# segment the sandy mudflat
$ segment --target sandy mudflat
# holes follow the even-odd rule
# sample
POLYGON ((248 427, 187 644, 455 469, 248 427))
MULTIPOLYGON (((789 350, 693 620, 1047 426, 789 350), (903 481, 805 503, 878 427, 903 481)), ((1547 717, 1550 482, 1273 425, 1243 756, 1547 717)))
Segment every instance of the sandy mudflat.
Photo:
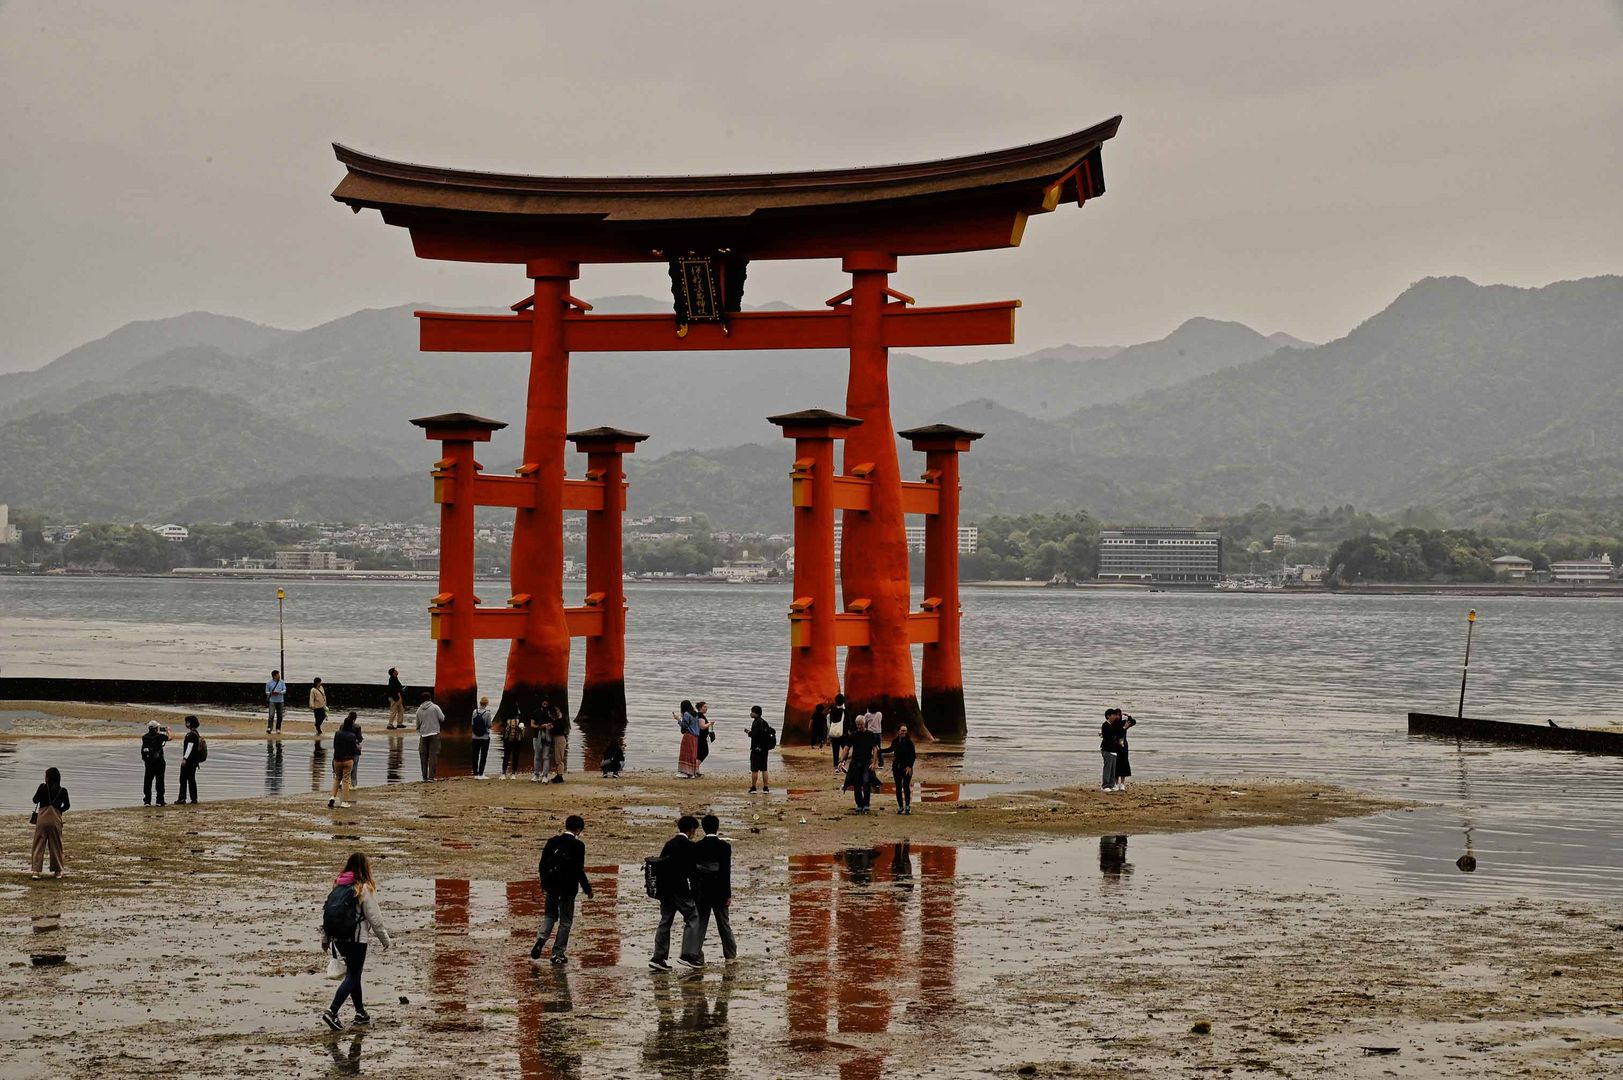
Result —
MULTIPOLYGON (((12 1050, 0 1076, 37 1075, 51 1061, 61 1076, 323 1076, 355 1073, 410 1077, 759 1076, 1037 1075, 1044 1076, 1606 1076, 1623 1067, 1623 990, 1617 975, 1623 916, 1596 906, 1515 901, 1472 907, 1331 892, 1261 880, 1191 895, 1143 887, 1099 835, 1323 822, 1340 816, 1397 811, 1391 803, 1323 785, 1164 781, 1115 796, 1084 789, 989 794, 972 802, 917 802, 912 817, 896 817, 882 795, 872 816, 853 817, 825 768, 788 767, 771 798, 749 798, 738 775, 687 781, 652 773, 551 785, 467 779, 366 789, 354 809, 332 811, 314 794, 68 815, 69 878, 35 883, 12 871, 0 878, 8 965, 0 970, 0 1036, 12 1050), (644 968, 658 907, 642 895, 638 863, 668 837, 676 813, 714 808, 734 842, 734 920, 743 958, 724 967, 713 937, 704 974, 654 974, 644 968), (320 901, 339 862, 356 846, 373 853, 397 946, 367 962, 374 1030, 330 1036, 314 1017, 331 991, 314 946, 320 901), (584 813, 596 898, 581 903, 568 967, 531 966, 526 952, 541 910, 532 878, 539 846, 567 811, 584 813)), ((6 867, 21 867, 30 832, 21 820, 4 834, 6 867)))

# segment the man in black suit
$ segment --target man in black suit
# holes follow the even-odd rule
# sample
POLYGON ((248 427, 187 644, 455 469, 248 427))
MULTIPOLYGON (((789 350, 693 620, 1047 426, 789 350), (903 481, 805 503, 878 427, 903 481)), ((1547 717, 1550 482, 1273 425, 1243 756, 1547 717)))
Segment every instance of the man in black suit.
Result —
POLYGON ((699 917, 700 958, 711 920, 715 921, 725 961, 731 962, 737 958, 736 943, 730 926, 729 909, 731 894, 731 845, 719 836, 719 819, 712 813, 702 819, 703 837, 694 844, 695 875, 694 880, 699 917))
POLYGON ((683 815, 678 821, 676 834, 667 841, 661 853, 657 874, 657 889, 661 914, 649 967, 660 972, 672 970, 668 959, 672 926, 677 912, 682 914, 684 925, 677 965, 693 971, 702 968, 702 933, 699 922, 693 883, 696 844, 691 837, 699 829, 699 821, 691 815, 683 815))
POLYGON ((566 820, 564 830, 550 839, 544 847, 537 871, 546 897, 544 917, 530 954, 532 961, 539 961, 544 945, 556 925, 557 934, 550 963, 561 966, 566 963, 566 951, 573 920, 577 893, 583 890, 588 898, 592 898, 592 887, 585 873, 585 844, 580 838, 585 826, 584 819, 578 815, 569 815, 566 820))

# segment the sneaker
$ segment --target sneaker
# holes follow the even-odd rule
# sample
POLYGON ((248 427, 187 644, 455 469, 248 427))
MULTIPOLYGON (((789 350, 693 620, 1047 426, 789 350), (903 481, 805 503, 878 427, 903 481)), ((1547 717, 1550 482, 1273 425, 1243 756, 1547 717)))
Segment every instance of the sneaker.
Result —
POLYGON ((345 801, 338 804, 339 808, 349 808, 353 807, 354 803, 345 801))
POLYGON ((762 790, 763 793, 769 794, 772 790, 768 787, 764 787, 762 790))
POLYGON ((666 961, 654 959, 649 959, 648 966, 651 970, 667 972, 672 970, 671 965, 666 961))
POLYGON ((554 783, 564 783, 564 777, 560 775, 555 777, 549 782, 554 783))
POLYGON ((538 961, 541 957, 542 948, 540 944, 533 946, 530 952, 530 957, 532 961, 538 961))
POLYGON ((686 970, 701 970, 705 965, 701 962, 693 961, 683 957, 678 957, 676 964, 680 967, 686 970))
POLYGON ((320 1015, 321 1020, 327 1027, 333 1031, 341 1031, 344 1025, 333 1011, 329 1009, 323 1011, 320 1015))
POLYGON ((748 793, 754 795, 752 794, 757 794, 757 788, 753 787, 749 789, 748 793))
POLYGON ((567 964, 567 958, 562 955, 554 955, 551 959, 551 964, 555 966, 563 966, 567 964))
POLYGON ((330 798, 327 804, 328 808, 334 808, 336 805, 336 800, 330 798))
POLYGON ((540 777, 536 775, 532 775, 530 779, 532 783, 533 782, 539 782, 540 777))
POLYGON ((356 1026, 367 1026, 372 1023, 372 1019, 368 1013, 357 1011, 353 1019, 352 1024, 356 1026))

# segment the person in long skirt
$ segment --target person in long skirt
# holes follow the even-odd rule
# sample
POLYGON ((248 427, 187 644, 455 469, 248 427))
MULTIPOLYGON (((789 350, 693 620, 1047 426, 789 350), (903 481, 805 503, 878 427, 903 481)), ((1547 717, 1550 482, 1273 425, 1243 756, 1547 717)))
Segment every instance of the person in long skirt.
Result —
POLYGON ((63 856, 62 827, 63 816, 70 807, 68 792, 61 784, 59 769, 50 766, 45 773, 45 782, 39 786, 33 798, 35 831, 32 850, 32 877, 40 878, 48 853, 51 875, 58 878, 65 872, 65 861, 63 856))
POLYGON ((680 715, 672 714, 678 719, 681 736, 678 764, 679 775, 685 778, 693 778, 699 776, 700 766, 698 752, 698 744, 701 732, 701 721, 691 702, 684 699, 680 705, 680 715))

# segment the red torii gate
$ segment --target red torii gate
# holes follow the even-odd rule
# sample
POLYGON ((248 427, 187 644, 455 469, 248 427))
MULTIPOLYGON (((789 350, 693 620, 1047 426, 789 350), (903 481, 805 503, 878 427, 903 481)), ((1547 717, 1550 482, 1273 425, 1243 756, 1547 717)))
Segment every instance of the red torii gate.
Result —
MULTIPOLYGON (((584 482, 567 480, 564 467, 569 356, 580 352, 849 349, 843 490, 863 489, 862 505, 843 505, 842 570, 844 612, 832 613, 832 549, 818 542, 796 559, 828 560, 829 584, 790 617, 819 627, 858 615, 864 632, 849 634, 844 690, 853 703, 880 702, 889 729, 901 721, 954 738, 965 728, 957 636, 956 458, 976 433, 930 428, 907 433, 930 460, 924 485, 902 485, 888 386, 888 349, 1011 344, 1017 300, 926 308, 888 284, 899 257, 1019 246, 1028 217, 1104 193, 1101 148, 1118 131, 1118 117, 1071 135, 1009 150, 915 164, 795 173, 623 178, 544 177, 472 172, 393 162, 334 145, 347 173, 332 195, 355 210, 378 209, 386 223, 407 228, 419 258, 524 265, 532 292, 503 316, 418 311, 424 351, 530 353, 522 467, 514 478, 479 477, 471 447, 500 425, 461 413, 417 421, 446 448, 435 474, 443 530, 440 591, 435 600, 436 688, 452 725, 465 723, 476 693, 471 642, 476 636, 511 637, 502 715, 550 701, 565 708, 570 636, 587 637, 589 669, 578 720, 623 723, 623 597, 619 585, 620 459, 642 436, 599 428, 592 472, 584 482), (743 278, 750 260, 839 258, 852 283, 821 311, 741 312, 743 278), (665 262, 670 266, 677 315, 596 313, 570 293, 582 263, 665 262), (512 506, 516 511, 510 599, 505 609, 481 609, 473 593, 471 530, 474 505, 512 506), (562 515, 567 508, 597 512, 596 545, 589 538, 587 607, 567 610, 562 601, 562 515), (904 514, 931 509, 926 591, 937 602, 921 621, 910 609, 904 514), (927 639, 924 717, 915 694, 909 643, 927 639)), ((805 737, 813 704, 830 696, 822 679, 792 681, 784 716, 786 742, 805 737)), ((833 642, 818 632, 795 646, 795 666, 831 669, 833 642)), ((831 455, 821 471, 834 478, 831 455)))

